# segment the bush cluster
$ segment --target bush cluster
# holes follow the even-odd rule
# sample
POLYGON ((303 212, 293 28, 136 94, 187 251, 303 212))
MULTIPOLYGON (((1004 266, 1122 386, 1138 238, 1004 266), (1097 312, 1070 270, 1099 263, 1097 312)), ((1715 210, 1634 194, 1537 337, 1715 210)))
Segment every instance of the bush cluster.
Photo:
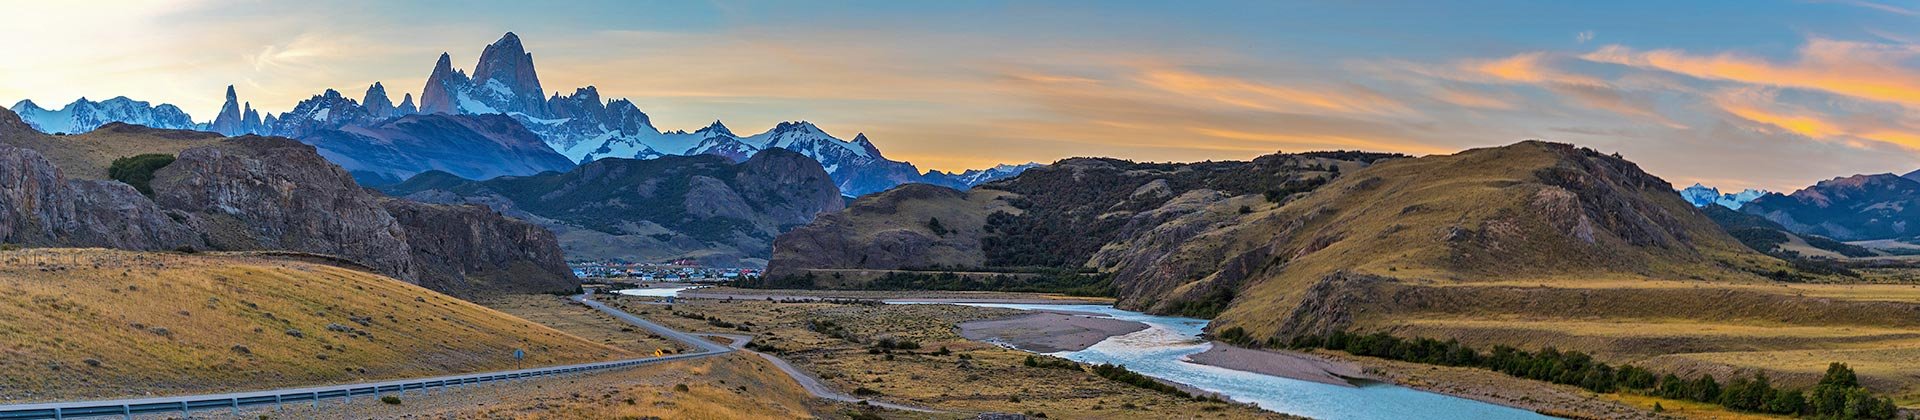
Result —
MULTIPOLYGON (((1351 354, 1427 364, 1483 368, 1518 377, 1574 386, 1601 393, 1632 391, 1667 398, 1717 404, 1738 411, 1848 419, 1890 419, 1897 415, 1897 407, 1890 398, 1877 398, 1860 385, 1853 370, 1843 363, 1832 363, 1819 384, 1805 391, 1774 388, 1764 375, 1733 379, 1723 386, 1712 376, 1704 374, 1690 380, 1670 373, 1660 377, 1651 371, 1631 365, 1614 366, 1594 360, 1590 355, 1576 351, 1562 351, 1548 347, 1534 353, 1506 346, 1495 346, 1491 352, 1483 353, 1456 340, 1441 341, 1427 338, 1404 339, 1383 333, 1360 335, 1339 331, 1323 336, 1309 335, 1296 337, 1287 344, 1296 349, 1315 348, 1344 351, 1351 354)), ((1237 333, 1230 329, 1219 334, 1224 341, 1230 335, 1249 342, 1243 330, 1237 333)))

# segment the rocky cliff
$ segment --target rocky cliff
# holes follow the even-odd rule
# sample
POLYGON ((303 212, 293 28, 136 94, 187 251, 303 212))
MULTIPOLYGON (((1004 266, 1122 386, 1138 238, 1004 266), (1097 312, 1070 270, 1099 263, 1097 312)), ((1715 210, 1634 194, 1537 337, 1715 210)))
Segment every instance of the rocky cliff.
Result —
POLYGON ((361 189, 344 170, 321 157, 313 147, 285 138, 246 136, 180 152, 175 162, 156 172, 152 183, 156 204, 196 215, 188 222, 214 249, 275 249, 338 255, 377 269, 396 278, 417 283, 420 278, 405 241, 406 233, 374 196, 361 189))
POLYGON ((428 204, 402 199, 381 199, 382 206, 404 229, 412 258, 419 271, 422 286, 457 296, 473 296, 506 293, 538 293, 573 290, 579 284, 563 261, 561 249, 554 235, 539 226, 502 216, 485 206, 428 204))
POLYGON ((158 250, 201 246, 198 236, 132 188, 120 182, 91 180, 69 180, 48 160, 32 150, 0 144, 0 242, 36 246, 106 247, 141 250, 158 250))

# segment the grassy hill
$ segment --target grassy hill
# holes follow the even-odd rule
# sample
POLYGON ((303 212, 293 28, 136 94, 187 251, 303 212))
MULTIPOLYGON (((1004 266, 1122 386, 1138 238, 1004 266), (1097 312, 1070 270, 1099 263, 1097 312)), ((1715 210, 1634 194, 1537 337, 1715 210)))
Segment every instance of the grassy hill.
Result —
POLYGON ((514 368, 510 353, 517 348, 527 350, 526 366, 584 362, 632 354, 384 276, 313 262, 294 261, 247 254, 193 255, 78 249, 38 249, 0 252, 0 356, 0 402, 214 392, 385 379, 514 368))
POLYGON ((175 155, 188 148, 217 144, 225 138, 215 133, 178 130, 155 129, 141 126, 112 123, 85 134, 56 136, 41 133, 23 125, 7 126, 18 121, 7 115, 0 117, 0 141, 14 146, 38 151, 61 168, 64 175, 70 178, 100 180, 108 180, 108 169, 114 159, 145 154, 175 155))

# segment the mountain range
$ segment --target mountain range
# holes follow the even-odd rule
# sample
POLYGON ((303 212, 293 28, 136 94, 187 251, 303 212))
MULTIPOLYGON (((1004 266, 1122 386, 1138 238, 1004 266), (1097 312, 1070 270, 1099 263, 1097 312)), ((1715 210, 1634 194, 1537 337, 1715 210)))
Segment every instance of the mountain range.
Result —
POLYGON ((382 187, 387 193, 422 202, 483 204, 505 214, 539 224, 556 233, 569 258, 597 260, 662 261, 694 258, 709 266, 764 267, 774 236, 810 222, 818 213, 838 211, 845 206, 839 190, 818 163, 797 152, 777 148, 761 151, 741 162, 714 155, 667 156, 644 160, 609 158, 589 162, 570 171, 472 181, 443 172, 425 172, 403 183, 382 187))
MULTIPOLYGON (((324 155, 353 172, 368 186, 394 183, 423 172, 438 170, 474 180, 503 175, 530 175, 549 170, 563 171, 573 165, 605 158, 651 159, 666 156, 710 154, 740 162, 768 148, 796 151, 820 163, 844 194, 857 197, 907 183, 925 183, 963 189, 1038 166, 1032 163, 958 172, 921 171, 911 163, 889 159, 862 133, 846 141, 804 121, 783 122, 762 133, 740 136, 718 121, 693 132, 661 130, 628 99, 603 100, 595 86, 578 87, 570 94, 548 93, 540 82, 532 57, 517 35, 509 32, 483 50, 471 74, 453 67, 450 53, 438 56, 416 106, 410 93, 396 106, 381 83, 375 81, 358 101, 330 88, 279 114, 263 113, 242 101, 230 85, 220 112, 210 123, 198 124, 172 104, 154 106, 122 97, 98 103, 83 99, 57 111, 47 111, 26 100, 13 106, 34 128, 47 133, 84 133, 112 121, 159 128, 207 130, 226 135, 258 134, 293 138, 319 147, 324 155), (484 123, 459 120, 468 116, 505 115, 539 138, 548 151, 533 150, 520 141, 458 129, 442 132, 395 132, 392 120, 417 114, 444 115, 457 121, 432 121, 432 127, 476 126, 484 123), (497 168, 484 172, 470 168, 497 168)), ((494 134, 516 131, 489 122, 494 134)))
POLYGON ((1689 187, 1679 190, 1681 196, 1696 207, 1704 207, 1708 205, 1717 205, 1731 209, 1737 210, 1748 202, 1770 193, 1769 191, 1752 189, 1747 189, 1734 193, 1721 193, 1717 188, 1705 186, 1697 183, 1689 187))

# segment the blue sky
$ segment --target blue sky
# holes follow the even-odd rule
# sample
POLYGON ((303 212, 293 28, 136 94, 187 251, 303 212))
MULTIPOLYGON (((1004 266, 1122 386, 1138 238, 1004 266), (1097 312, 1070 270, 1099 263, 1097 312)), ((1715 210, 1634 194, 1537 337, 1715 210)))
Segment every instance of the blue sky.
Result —
POLYGON ((605 96, 631 98, 664 129, 694 129, 718 118, 741 132, 760 131, 780 121, 807 119, 844 138, 863 132, 892 157, 946 170, 1093 155, 1160 161, 1243 159, 1270 152, 1345 148, 1428 154, 1541 138, 1617 151, 1673 183, 1788 190, 1839 175, 1920 170, 1920 3, 1855 1, 1723 2, 734 2, 150 2, 2 2, 11 12, 0 21, 14 36, 0 47, 0 101, 31 99, 45 106, 116 96, 177 104, 204 121, 212 116, 228 83, 257 108, 277 113, 328 87, 356 96, 377 80, 395 95, 418 91, 439 52, 450 52, 458 67, 470 69, 481 47, 510 30, 524 38, 548 91, 595 84, 605 96))

